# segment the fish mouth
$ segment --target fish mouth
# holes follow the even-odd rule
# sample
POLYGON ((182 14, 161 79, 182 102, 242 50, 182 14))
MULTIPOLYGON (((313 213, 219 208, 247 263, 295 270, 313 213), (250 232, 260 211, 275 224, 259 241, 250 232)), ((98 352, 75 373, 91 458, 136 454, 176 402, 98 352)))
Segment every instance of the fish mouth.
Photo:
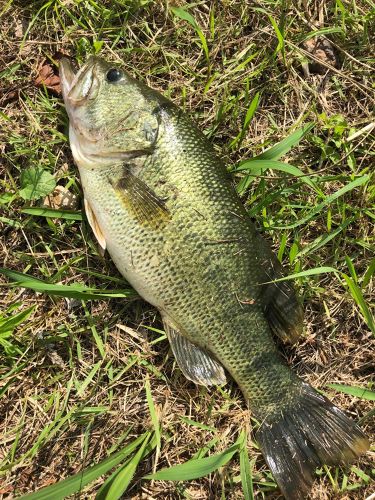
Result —
POLYGON ((100 133, 97 138, 94 128, 86 126, 84 105, 88 100, 93 99, 98 95, 100 84, 99 73, 105 63, 99 58, 91 56, 88 60, 82 67, 77 70, 71 61, 67 58, 62 58, 59 65, 59 71, 63 98, 70 122, 71 126, 78 134, 82 138, 91 143, 96 143, 100 138, 100 133))
POLYGON ((70 60, 66 58, 61 59, 59 69, 63 98, 67 109, 82 105, 89 99, 93 99, 97 96, 100 86, 99 74, 106 62, 96 57, 91 57, 78 71, 75 71, 74 67, 70 60))
POLYGON ((68 95, 73 83, 74 79, 76 76, 73 65, 70 60, 66 58, 61 58, 59 65, 59 72, 62 90, 64 100, 66 100, 66 96, 68 95))

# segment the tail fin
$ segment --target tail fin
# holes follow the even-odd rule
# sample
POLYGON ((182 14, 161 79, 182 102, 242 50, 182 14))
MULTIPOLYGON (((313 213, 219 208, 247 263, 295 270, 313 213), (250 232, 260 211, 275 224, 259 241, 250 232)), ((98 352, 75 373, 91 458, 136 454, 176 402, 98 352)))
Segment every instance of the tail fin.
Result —
POLYGON ((302 391, 296 404, 290 407, 282 414, 278 418, 274 415, 266 418, 256 436, 267 463, 283 494, 287 500, 305 500, 314 480, 314 472, 317 467, 323 464, 331 465, 347 463, 353 460, 369 448, 369 442, 357 424, 336 407, 327 399, 306 383, 302 383, 302 391))

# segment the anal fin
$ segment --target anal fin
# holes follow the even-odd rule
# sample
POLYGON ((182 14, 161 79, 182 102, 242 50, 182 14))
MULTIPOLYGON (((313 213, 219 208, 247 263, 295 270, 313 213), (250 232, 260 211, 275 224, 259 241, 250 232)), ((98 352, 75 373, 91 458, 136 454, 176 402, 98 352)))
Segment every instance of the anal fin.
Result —
POLYGON ((165 331, 170 342, 171 348, 179 367, 187 379, 204 386, 221 385, 226 383, 226 377, 223 366, 210 355, 207 351, 192 343, 185 337, 164 317, 163 320, 165 331))
POLYGON ((104 237, 103 233, 99 225, 95 215, 89 203, 85 197, 84 199, 84 203, 86 215, 91 228, 99 244, 101 250, 100 254, 101 253, 103 256, 106 248, 106 241, 104 237))

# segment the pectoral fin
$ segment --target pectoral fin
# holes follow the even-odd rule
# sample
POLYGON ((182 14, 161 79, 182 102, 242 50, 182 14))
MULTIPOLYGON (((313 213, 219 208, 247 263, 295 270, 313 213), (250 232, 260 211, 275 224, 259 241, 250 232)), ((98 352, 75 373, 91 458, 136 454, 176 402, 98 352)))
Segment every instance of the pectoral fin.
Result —
POLYGON ((106 242, 102 231, 99 225, 95 215, 89 203, 85 197, 84 199, 84 205, 87 218, 91 228, 92 229, 97 240, 99 244, 103 254, 104 254, 106 247, 106 242))
POLYGON ((116 194, 120 199, 123 205, 139 223, 155 229, 167 223, 170 219, 170 214, 164 202, 143 181, 131 173, 129 169, 125 168, 122 177, 117 181, 112 184, 116 194))
POLYGON ((198 384, 206 386, 226 384, 226 379, 224 369, 221 364, 217 361, 205 350, 192 343, 187 339, 177 330, 171 325, 169 321, 163 318, 164 326, 166 332, 171 346, 172 351, 181 370, 186 378, 198 384))

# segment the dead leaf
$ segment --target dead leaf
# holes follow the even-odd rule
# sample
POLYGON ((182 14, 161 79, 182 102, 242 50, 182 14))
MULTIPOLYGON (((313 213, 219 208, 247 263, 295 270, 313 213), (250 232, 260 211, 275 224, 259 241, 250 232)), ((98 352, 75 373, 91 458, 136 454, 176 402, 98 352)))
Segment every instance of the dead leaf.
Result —
POLYGON ((77 196, 64 187, 59 184, 50 195, 46 196, 43 202, 43 206, 48 207, 54 209, 70 210, 74 210, 78 209, 79 203, 77 196))
POLYGON ((14 33, 16 38, 21 38, 24 36, 25 28, 25 24, 19 19, 17 19, 15 23, 15 31, 14 33))
POLYGON ((34 84, 38 87, 43 87, 43 86, 60 96, 61 92, 60 78, 58 74, 55 74, 54 69, 51 64, 47 63, 42 64, 39 69, 39 73, 36 79, 34 80, 34 84))
POLYGON ((303 48, 308 52, 314 56, 314 59, 309 60, 307 65, 308 73, 317 74, 325 74, 329 69, 327 64, 336 68, 340 67, 339 58, 336 50, 328 39, 319 36, 311 38, 303 43, 303 48))
POLYGON ((4 105, 14 100, 18 99, 19 95, 19 89, 15 90, 4 91, 3 95, 0 101, 2 105, 4 105))

